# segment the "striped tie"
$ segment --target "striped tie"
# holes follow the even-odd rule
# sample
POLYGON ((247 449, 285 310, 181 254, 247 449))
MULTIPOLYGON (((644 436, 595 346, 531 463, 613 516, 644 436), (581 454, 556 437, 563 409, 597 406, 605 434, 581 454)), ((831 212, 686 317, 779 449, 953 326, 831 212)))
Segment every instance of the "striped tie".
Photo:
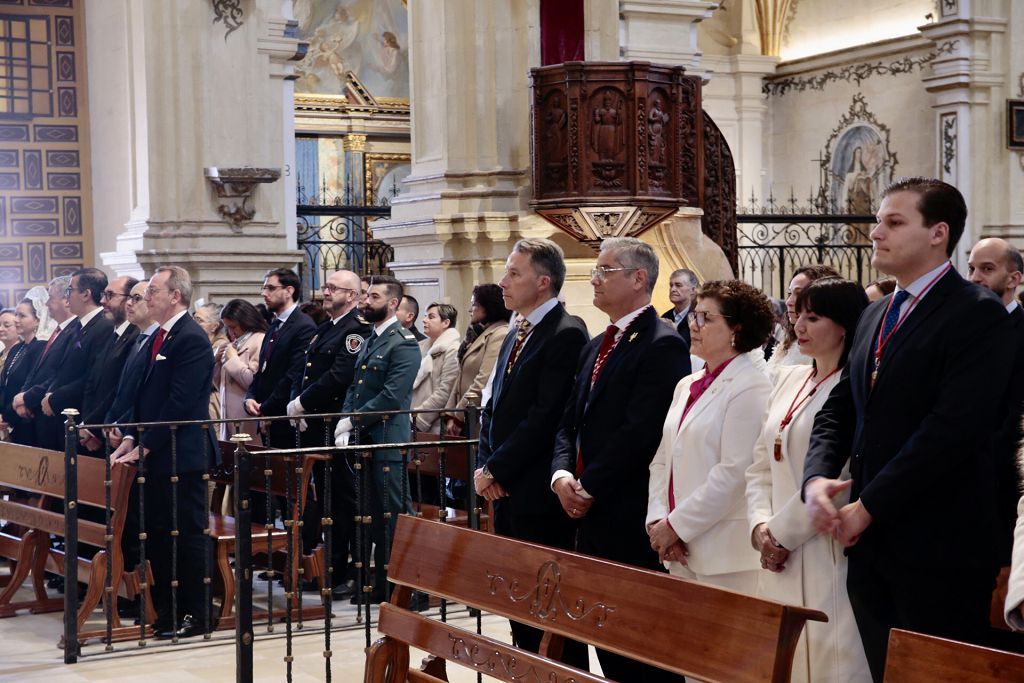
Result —
POLYGON ((506 375, 510 374, 513 367, 518 357, 532 324, 524 317, 519 324, 516 334, 515 342, 509 357, 509 361, 506 370, 506 375))

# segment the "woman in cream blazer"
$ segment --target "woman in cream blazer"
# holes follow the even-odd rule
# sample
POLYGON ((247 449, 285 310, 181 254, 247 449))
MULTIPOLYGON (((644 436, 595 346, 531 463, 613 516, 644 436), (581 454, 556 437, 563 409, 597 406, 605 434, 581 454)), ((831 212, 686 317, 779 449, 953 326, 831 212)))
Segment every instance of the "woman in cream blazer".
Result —
MULTIPOLYGON (((815 417, 839 379, 860 314, 869 303, 859 284, 835 277, 813 281, 798 297, 795 331, 802 352, 814 361, 812 366, 798 365, 780 367, 763 428, 746 475, 750 542, 762 557, 757 596, 823 611, 828 617, 828 623, 808 622, 797 645, 791 681, 836 682, 870 681, 871 676, 846 589, 847 564, 842 543, 815 530, 800 498, 804 465, 815 417)), ((836 506, 848 502, 848 492, 838 494, 836 506)), ((848 480, 848 470, 841 477, 848 480)))
POLYGON ((690 320, 693 353, 706 360, 706 368, 680 380, 664 423, 661 443, 651 464, 647 524, 653 546, 672 574, 749 594, 754 593, 760 559, 750 546, 746 516, 745 471, 750 464, 755 441, 760 433, 771 385, 766 375, 752 364, 746 353, 764 344, 773 322, 768 298, 751 286, 734 280, 705 283, 698 292, 690 320), (669 499, 670 484, 675 506, 669 499), (692 404, 683 418, 688 402, 692 404))
MULTIPOLYGON (((258 367, 260 349, 265 336, 267 324, 256 308, 246 300, 236 299, 228 302, 221 313, 221 318, 232 340, 229 344, 224 344, 215 356, 214 376, 219 378, 218 389, 223 419, 239 419, 249 417, 243 408, 245 395, 258 367)), ((219 426, 219 439, 228 440, 238 430, 235 423, 224 423, 219 426)))

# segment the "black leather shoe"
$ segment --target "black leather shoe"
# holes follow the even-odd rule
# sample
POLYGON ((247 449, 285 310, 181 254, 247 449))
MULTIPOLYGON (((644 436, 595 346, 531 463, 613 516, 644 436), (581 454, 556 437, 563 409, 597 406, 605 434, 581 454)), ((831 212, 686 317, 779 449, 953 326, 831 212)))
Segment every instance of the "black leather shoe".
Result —
POLYGON ((338 601, 353 596, 354 592, 355 584, 354 580, 349 580, 332 588, 332 600, 338 601))
POLYGON ((429 595, 419 591, 415 591, 412 596, 409 607, 412 611, 423 612, 429 609, 429 595))
MULTIPOLYGON (((385 592, 374 589, 371 592, 362 594, 362 604, 378 604, 386 600, 385 592)), ((350 604, 355 605, 359 604, 360 600, 360 594, 354 592, 350 600, 350 604)))
POLYGON ((203 634, 205 630, 199 620, 190 615, 185 615, 181 620, 178 629, 166 628, 160 629, 155 624, 155 639, 170 639, 174 637, 185 638, 203 634))
POLYGON ((137 619, 139 615, 139 602, 136 600, 131 600, 119 596, 117 602, 117 607, 118 613, 121 618, 126 618, 137 619))

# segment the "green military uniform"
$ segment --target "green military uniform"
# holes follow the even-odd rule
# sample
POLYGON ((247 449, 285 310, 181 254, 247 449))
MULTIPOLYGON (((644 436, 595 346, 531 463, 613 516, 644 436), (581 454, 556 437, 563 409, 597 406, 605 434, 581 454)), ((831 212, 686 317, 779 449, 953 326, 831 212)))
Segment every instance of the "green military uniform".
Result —
MULTIPOLYGON (((374 332, 367 341, 356 362, 353 380, 346 394, 342 412, 353 413, 410 409, 413 385, 421 360, 420 350, 414 336, 396 320, 379 335, 374 332)), ((372 520, 371 534, 375 544, 376 584, 378 593, 384 590, 386 550, 393 538, 398 513, 412 511, 408 494, 403 498, 403 479, 405 474, 399 449, 373 450, 372 474, 369 478, 369 489, 363 498, 367 503, 372 520), (387 528, 386 544, 383 511, 392 513, 387 528)), ((355 416, 352 421, 357 444, 379 444, 408 442, 411 438, 411 420, 407 414, 386 418, 371 416, 355 416)))

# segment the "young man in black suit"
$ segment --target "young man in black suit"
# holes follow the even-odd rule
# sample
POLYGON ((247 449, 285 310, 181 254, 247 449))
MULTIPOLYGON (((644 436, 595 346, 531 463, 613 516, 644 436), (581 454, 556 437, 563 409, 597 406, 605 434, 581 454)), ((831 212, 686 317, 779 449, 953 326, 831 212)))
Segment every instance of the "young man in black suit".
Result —
POLYGON ((803 490, 809 517, 819 531, 831 533, 848 548, 848 592, 874 680, 882 680, 890 628, 899 628, 975 643, 985 638, 996 571, 996 519, 991 435, 1003 416, 1002 398, 1015 351, 1006 310, 993 292, 963 280, 948 260, 963 232, 967 214, 964 198, 954 187, 937 180, 910 177, 886 188, 871 237, 874 247, 872 266, 897 279, 897 291, 872 304, 862 315, 842 377, 816 418, 805 464, 803 490), (851 502, 836 509, 832 498, 848 488, 851 502), (851 480, 839 481, 847 463, 851 480))
MULTIPOLYGON (((557 434, 552 465, 552 486, 567 517, 578 522, 577 548, 579 552, 648 569, 664 571, 645 530, 650 464, 661 440, 663 425, 677 382, 691 372, 689 350, 685 342, 667 326, 660 322, 650 298, 658 276, 658 259, 652 247, 633 237, 604 239, 592 276, 595 306, 613 321, 604 333, 590 341, 582 353, 573 389, 557 434)), ((681 679, 677 676, 601 649, 597 651, 604 674, 613 680, 643 682, 681 679)))
MULTIPOLYGON (((111 455, 111 463, 134 462, 144 456, 147 477, 145 483, 147 554, 151 561, 154 578, 152 594, 158 617, 154 627, 157 638, 189 637, 204 630, 204 562, 211 549, 204 533, 207 523, 207 486, 203 476, 210 466, 213 453, 210 431, 194 424, 177 428, 173 434, 168 427, 153 427, 140 432, 131 428, 118 448, 111 455), (177 615, 172 615, 172 499, 177 496, 177 550, 178 564, 177 615)), ((187 314, 193 290, 188 272, 177 266, 158 267, 146 290, 146 300, 151 317, 160 325, 149 346, 150 363, 135 401, 132 422, 209 420, 209 396, 214 362, 212 349, 205 331, 187 314)))
POLYGON ((1001 238, 981 239, 973 248, 968 259, 968 275, 971 282, 992 290, 1000 299, 1010 316, 1010 323, 1016 338, 1015 344, 1016 352, 1006 396, 1002 404, 1005 408, 1003 419, 993 436, 996 464, 997 507, 1000 526, 999 537, 999 566, 1010 566, 1014 530, 1017 519, 1017 504, 1021 492, 1017 463, 1017 450, 1023 436, 1021 424, 1024 413, 1024 312, 1014 296, 1024 274, 1024 260, 1017 248, 1001 238))
POLYGON ((691 340, 687 316, 691 307, 693 297, 699 284, 696 276, 690 269, 676 269, 671 275, 669 281, 669 298, 674 307, 662 313, 662 318, 671 321, 680 336, 686 343, 689 350, 691 340))
POLYGON ((42 407, 42 402, 59 371, 67 348, 72 344, 80 327, 79 319, 70 311, 68 297, 71 277, 66 276, 50 281, 47 308, 50 317, 59 324, 52 332, 43 351, 34 368, 29 374, 20 393, 14 397, 12 404, 17 414, 24 419, 32 419, 33 445, 56 450, 64 450, 63 428, 64 416, 47 416, 42 407))
MULTIPOLYGON (((251 416, 285 416, 293 385, 302 378, 305 351, 316 332, 316 325, 309 316, 299 310, 297 302, 301 285, 297 274, 290 269, 280 268, 268 272, 261 289, 264 302, 275 318, 265 336, 260 351, 258 368, 246 393, 244 409, 251 416)), ((266 430, 267 445, 282 448, 295 448, 295 432, 287 421, 279 420, 270 423, 266 430)))
MULTIPOLYGON (((353 271, 340 270, 332 273, 323 286, 324 308, 331 318, 320 326, 305 352, 303 373, 292 389, 292 399, 287 408, 287 415, 298 418, 308 414, 339 412, 355 372, 355 363, 372 328, 359 314, 356 305, 360 292, 360 279, 353 271)), ((347 580, 348 554, 357 510, 353 471, 343 453, 334 457, 331 474, 331 532, 334 599, 350 596, 352 587, 347 580)), ((301 420, 301 445, 305 447, 333 446, 334 430, 338 419, 301 420)), ((323 485, 315 501, 308 502, 303 527, 303 541, 307 553, 314 548, 320 537, 320 519, 326 515, 322 507, 323 485)), ((323 477, 324 467, 318 463, 316 473, 318 481, 323 477)))
MULTIPOLYGON (((507 260, 505 274, 500 282, 506 307, 516 313, 515 321, 502 345, 494 370, 492 395, 483 412, 478 461, 484 465, 475 472, 476 493, 494 502, 495 530, 498 534, 564 549, 573 549, 575 523, 564 515, 550 486, 552 453, 559 420, 569 397, 579 354, 589 338, 585 328, 559 305, 557 297, 566 276, 562 249, 548 239, 524 239, 517 242, 507 260)), ((518 645, 537 652, 543 632, 512 621, 512 631, 518 645)), ((585 645, 568 640, 563 653, 563 662, 584 669, 589 668, 585 645)))

